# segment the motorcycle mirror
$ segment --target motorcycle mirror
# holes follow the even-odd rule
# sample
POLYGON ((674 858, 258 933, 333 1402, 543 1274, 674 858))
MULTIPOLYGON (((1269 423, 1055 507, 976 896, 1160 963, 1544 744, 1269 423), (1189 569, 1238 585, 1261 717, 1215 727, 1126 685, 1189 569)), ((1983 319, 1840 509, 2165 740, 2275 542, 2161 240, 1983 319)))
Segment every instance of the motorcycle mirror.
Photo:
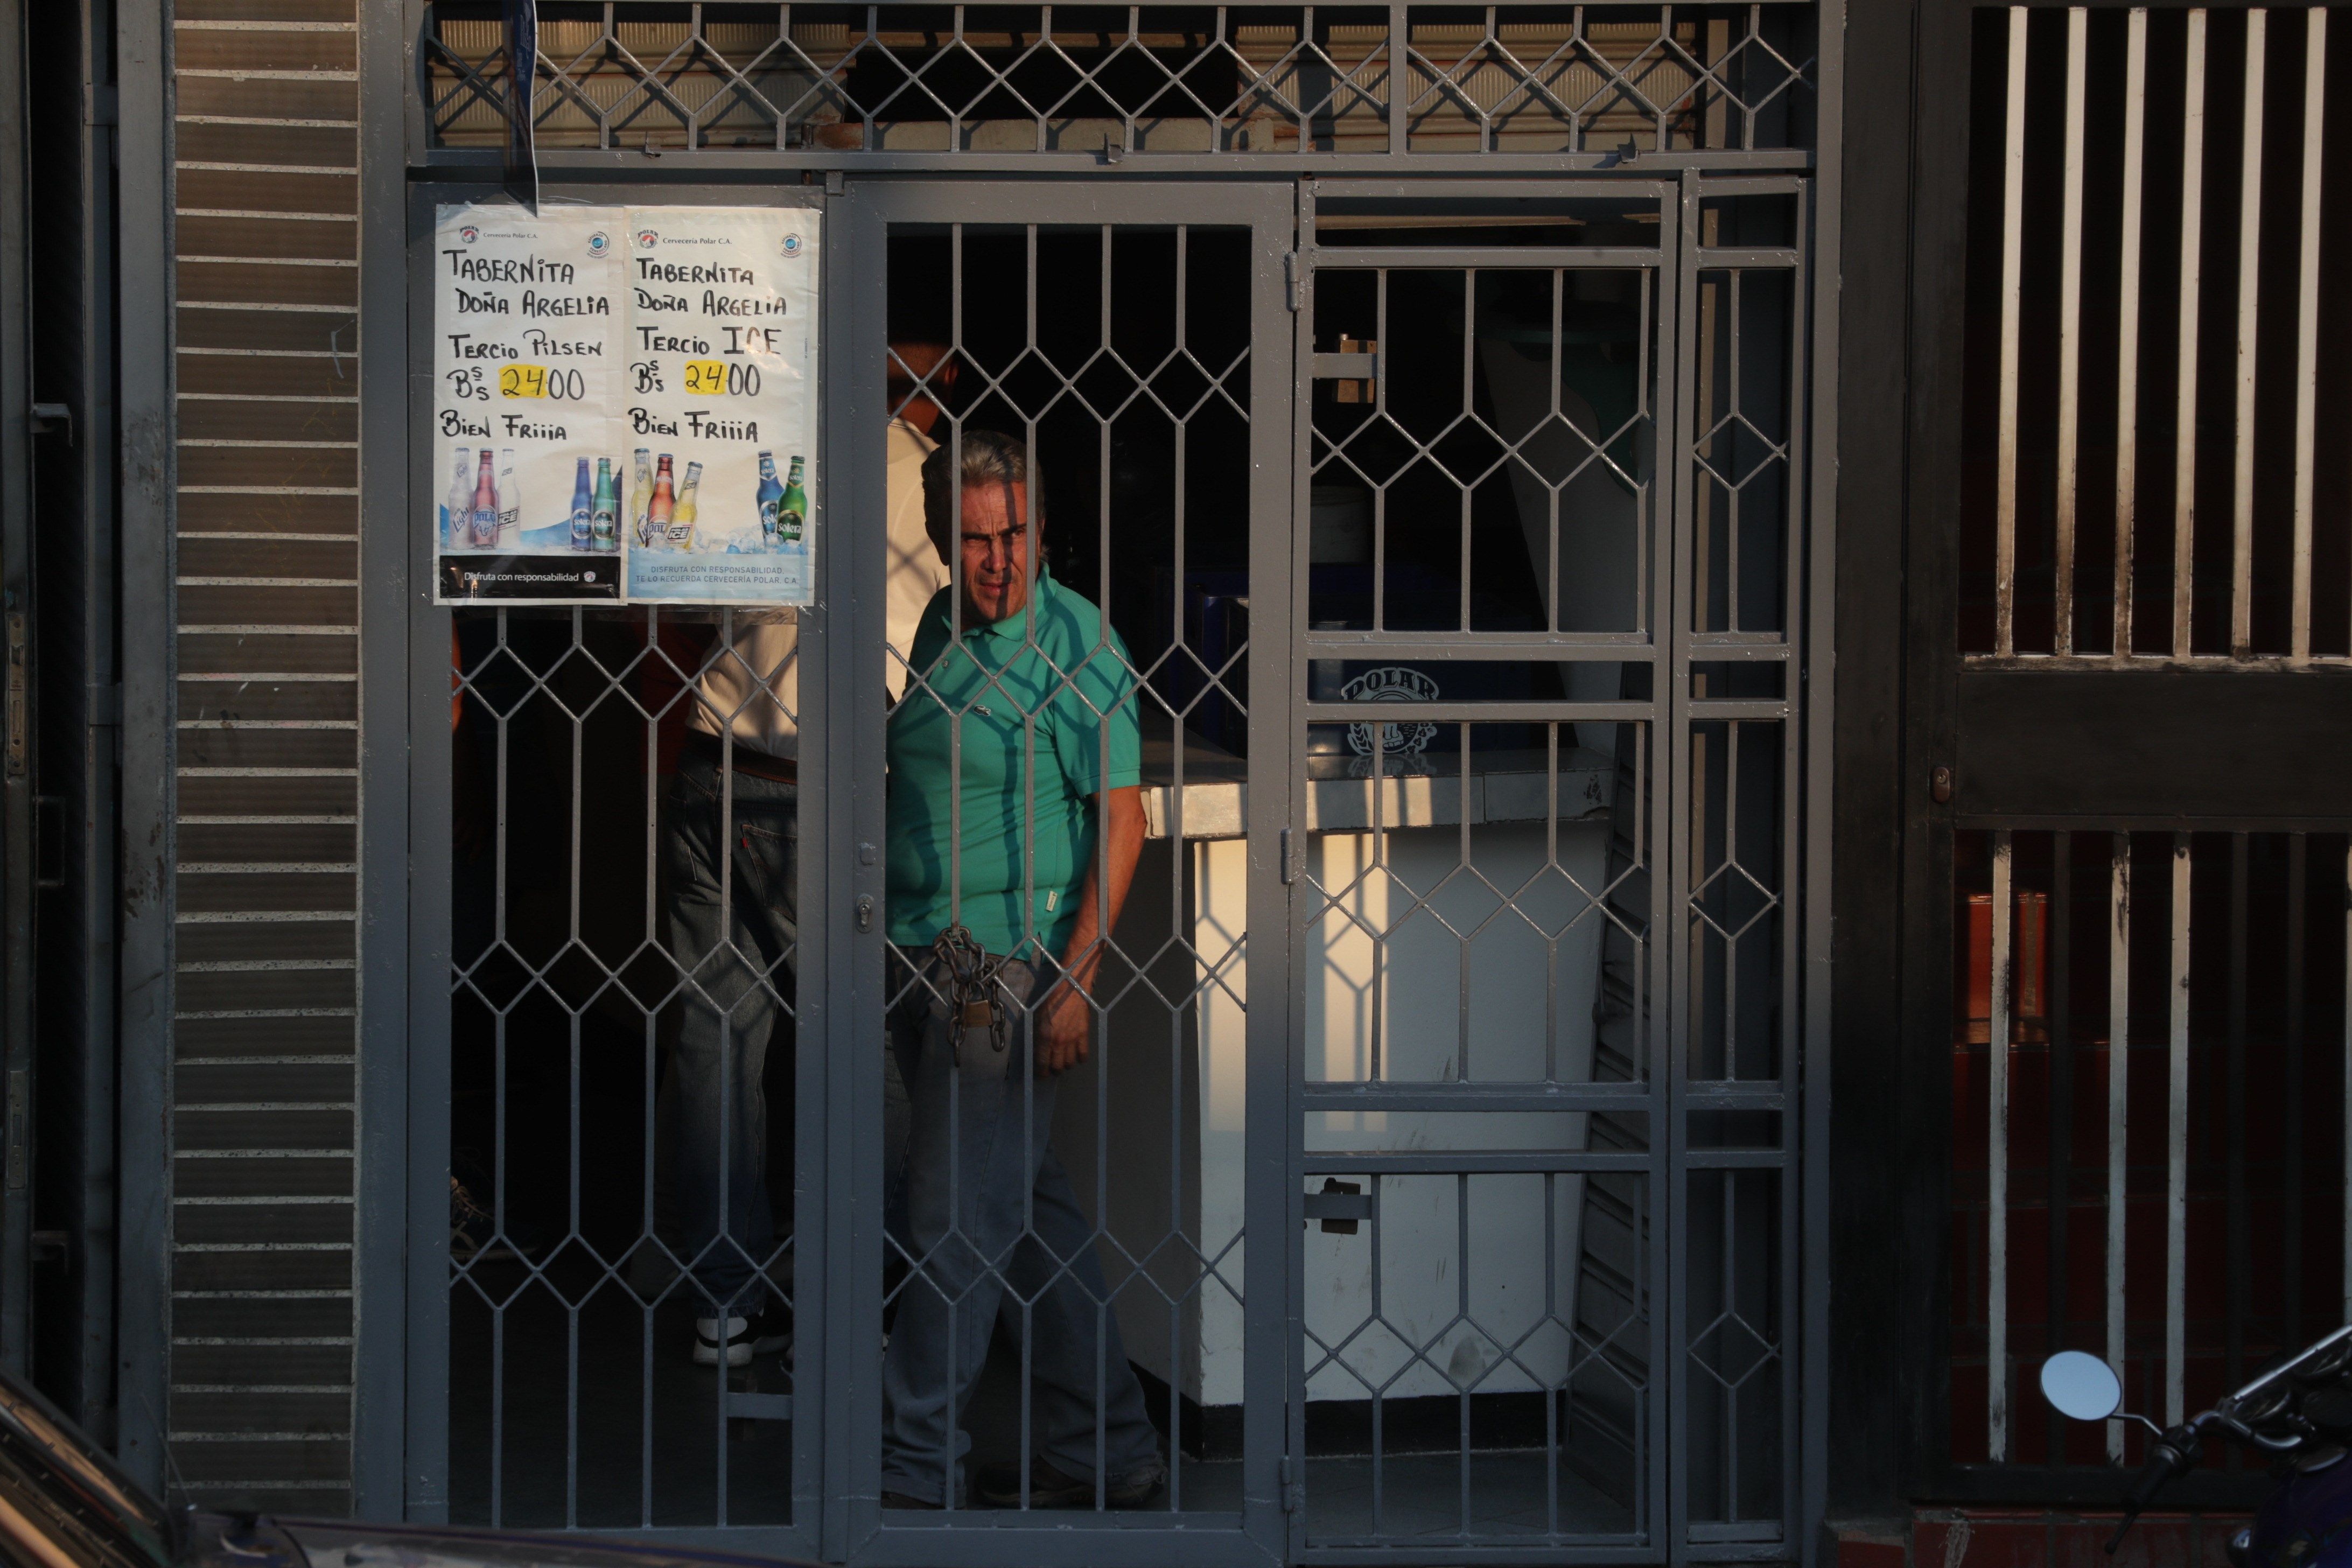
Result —
POLYGON ((2111 1367, 2102 1359, 2078 1350, 2056 1352, 2042 1364, 2040 1376, 2042 1391, 2048 1403, 2064 1415, 2079 1421, 2101 1421, 2115 1415, 2123 1398, 2120 1381, 2111 1367))

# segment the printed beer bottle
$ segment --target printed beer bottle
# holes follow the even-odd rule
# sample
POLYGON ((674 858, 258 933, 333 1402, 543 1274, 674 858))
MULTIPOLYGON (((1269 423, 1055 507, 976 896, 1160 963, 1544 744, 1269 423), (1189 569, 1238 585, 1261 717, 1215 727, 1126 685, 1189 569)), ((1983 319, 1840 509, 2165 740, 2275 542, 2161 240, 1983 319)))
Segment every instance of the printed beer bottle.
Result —
POLYGON ((455 469, 449 489, 441 506, 440 523, 441 544, 444 549, 463 548, 470 535, 469 515, 472 492, 472 451, 462 447, 456 449, 455 469))
POLYGON ((702 465, 698 461, 689 462, 670 516, 668 531, 673 549, 689 552, 700 546, 695 524, 698 511, 698 491, 702 465))
POLYGON ((657 469, 649 500, 646 527, 650 547, 660 550, 670 550, 669 529, 673 509, 672 459, 668 453, 659 456, 657 469))
POLYGON ((785 597, 795 602, 806 596, 808 563, 805 535, 808 504, 803 482, 803 457, 794 454, 791 459, 779 512, 777 550, 786 557, 781 573, 785 597))
POLYGON ((520 536, 521 500, 516 469, 514 448, 501 448, 497 486, 499 531, 502 538, 511 539, 520 536))
POLYGON ((594 550, 601 552, 615 552, 618 546, 617 525, 618 498, 610 458, 599 458, 592 510, 592 537, 594 550))
POLYGON ((772 552, 776 547, 781 506, 784 491, 777 478, 772 452, 761 451, 758 456, 760 479, 756 495, 761 549, 772 552))
POLYGON ((653 486, 651 456, 649 448, 635 448, 634 456, 634 478, 630 501, 630 519, 635 544, 640 547, 649 546, 652 542, 648 527, 648 511, 653 486))
POLYGON ((593 548, 593 497, 587 458, 583 457, 577 460, 574 489, 570 509, 570 544, 574 551, 586 552, 593 548))
POLYGON ((469 513, 469 530, 472 544, 478 549, 495 549, 499 542, 499 520, 493 467, 495 454, 488 447, 480 451, 478 470, 469 513))

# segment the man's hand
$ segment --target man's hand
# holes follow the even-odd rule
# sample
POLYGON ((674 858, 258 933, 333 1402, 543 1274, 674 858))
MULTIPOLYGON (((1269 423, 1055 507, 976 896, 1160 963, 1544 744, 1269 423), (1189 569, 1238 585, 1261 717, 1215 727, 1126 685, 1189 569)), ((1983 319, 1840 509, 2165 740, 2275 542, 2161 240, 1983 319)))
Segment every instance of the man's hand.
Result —
POLYGON ((1059 963, 1060 975, 1037 1005, 1033 1023, 1036 1070, 1040 1076, 1053 1076, 1087 1059, 1092 1014, 1087 997, 1101 966, 1103 935, 1115 928, 1128 894, 1145 837, 1146 822, 1139 786, 1123 786, 1095 797, 1105 817, 1097 867, 1089 869, 1080 892, 1072 931, 1059 963))
POLYGON ((1034 1015, 1035 1063, 1038 1076, 1053 1077, 1085 1061, 1089 1051, 1092 1011, 1082 987, 1071 977, 1066 974, 1055 981, 1034 1015))

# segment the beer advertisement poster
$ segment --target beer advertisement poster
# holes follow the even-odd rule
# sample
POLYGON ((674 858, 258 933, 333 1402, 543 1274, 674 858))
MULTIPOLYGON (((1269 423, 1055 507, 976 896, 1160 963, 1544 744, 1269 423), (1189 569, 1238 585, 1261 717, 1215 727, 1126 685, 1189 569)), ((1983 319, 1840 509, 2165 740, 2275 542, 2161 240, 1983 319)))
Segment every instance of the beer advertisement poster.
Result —
POLYGON ((623 432, 630 447, 625 597, 634 602, 799 605, 812 602, 814 538, 809 497, 815 491, 819 214, 808 208, 632 208, 625 266, 629 311, 622 413, 623 432))
POLYGON ((545 205, 538 216, 511 205, 442 205, 435 239, 436 601, 801 605, 813 599, 819 215, 807 209, 545 205))
POLYGON ((441 205, 434 244, 435 306, 434 510, 437 602, 512 601, 616 603, 623 589, 619 495, 627 479, 620 432, 627 324, 623 253, 628 214, 622 208, 548 206, 538 216, 515 205, 441 205))

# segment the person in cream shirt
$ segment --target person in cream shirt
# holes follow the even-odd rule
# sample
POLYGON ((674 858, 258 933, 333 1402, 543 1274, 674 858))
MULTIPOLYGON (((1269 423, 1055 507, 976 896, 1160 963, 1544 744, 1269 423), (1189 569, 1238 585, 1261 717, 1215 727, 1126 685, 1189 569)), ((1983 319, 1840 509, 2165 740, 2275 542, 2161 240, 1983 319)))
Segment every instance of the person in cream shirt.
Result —
MULTIPOLYGON (((772 1213, 766 1170, 770 1118, 789 1127, 793 1111, 793 1001, 798 866, 798 626, 790 609, 731 613, 728 644, 712 647, 690 676, 695 690, 665 823, 666 942, 688 984, 670 1068, 672 1173, 683 1258, 697 1287, 696 1362, 738 1365, 790 1344, 790 1317, 768 1287, 790 1279, 789 1255, 776 1256, 791 1217, 772 1213)), ((890 405, 898 411, 887 427, 886 689, 894 703, 906 687, 908 656, 925 606, 950 578, 926 530, 920 473, 941 408, 957 364, 941 343, 902 340, 890 344, 890 405)), ((903 1129, 903 1092, 893 1092, 892 1129, 903 1129)))

